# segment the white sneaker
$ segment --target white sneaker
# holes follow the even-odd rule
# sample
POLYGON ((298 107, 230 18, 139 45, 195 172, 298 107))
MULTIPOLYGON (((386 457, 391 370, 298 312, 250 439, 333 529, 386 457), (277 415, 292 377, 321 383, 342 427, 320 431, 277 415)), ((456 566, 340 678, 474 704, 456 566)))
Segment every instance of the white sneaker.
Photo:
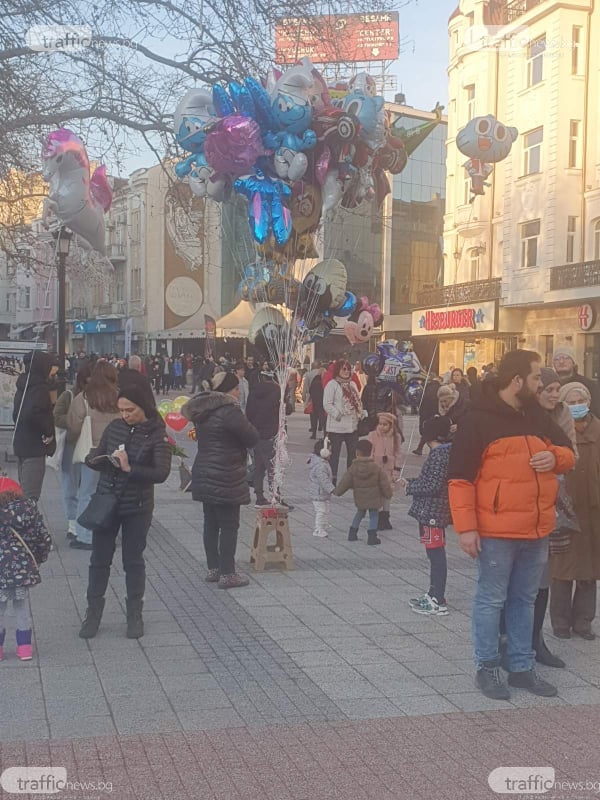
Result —
POLYGON ((326 538, 329 536, 328 535, 327 531, 320 530, 316 530, 313 532, 313 536, 319 538, 326 538))
POLYGON ((446 603, 440 603, 428 594, 426 594, 417 599, 413 599, 409 601, 411 609, 416 613, 427 615, 431 615, 444 616, 448 615, 448 608, 446 603))
POLYGON ((68 533, 72 533, 72 534, 76 535, 76 521, 75 519, 72 519, 68 520, 68 533))

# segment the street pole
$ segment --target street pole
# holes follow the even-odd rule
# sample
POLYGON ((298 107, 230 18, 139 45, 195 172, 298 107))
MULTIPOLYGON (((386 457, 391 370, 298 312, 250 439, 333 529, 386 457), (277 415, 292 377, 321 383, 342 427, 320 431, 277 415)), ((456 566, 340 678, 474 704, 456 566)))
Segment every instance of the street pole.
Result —
POLYGON ((52 234, 56 242, 57 276, 58 288, 57 331, 57 344, 59 367, 56 384, 58 397, 66 388, 65 350, 66 346, 66 263, 73 233, 63 226, 52 234))

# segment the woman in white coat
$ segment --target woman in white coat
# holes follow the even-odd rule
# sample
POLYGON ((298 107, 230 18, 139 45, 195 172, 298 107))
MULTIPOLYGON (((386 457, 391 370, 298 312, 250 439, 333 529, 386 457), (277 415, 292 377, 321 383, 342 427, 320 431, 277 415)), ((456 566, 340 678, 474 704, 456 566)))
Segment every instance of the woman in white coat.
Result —
POLYGON ((347 467, 350 466, 355 457, 358 438, 358 425, 363 415, 363 409, 358 390, 352 379, 352 366, 346 359, 335 362, 332 378, 325 387, 323 399, 324 410, 327 415, 326 428, 331 444, 331 457, 330 461, 334 484, 337 479, 338 467, 342 443, 345 442, 347 453, 347 467))

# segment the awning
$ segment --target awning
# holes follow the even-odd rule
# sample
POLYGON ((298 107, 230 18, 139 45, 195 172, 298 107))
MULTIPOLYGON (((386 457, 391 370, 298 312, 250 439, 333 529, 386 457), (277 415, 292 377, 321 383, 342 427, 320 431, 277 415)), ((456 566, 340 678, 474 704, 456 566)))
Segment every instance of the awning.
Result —
POLYGON ((31 323, 31 324, 20 326, 10 331, 9 332, 8 336, 11 340, 15 339, 19 339, 22 333, 27 330, 33 328, 35 323, 31 323))
POLYGON ((247 338, 250 325, 256 313, 256 309, 253 309, 248 301, 242 300, 233 310, 216 321, 217 336, 223 336, 233 338, 247 338))

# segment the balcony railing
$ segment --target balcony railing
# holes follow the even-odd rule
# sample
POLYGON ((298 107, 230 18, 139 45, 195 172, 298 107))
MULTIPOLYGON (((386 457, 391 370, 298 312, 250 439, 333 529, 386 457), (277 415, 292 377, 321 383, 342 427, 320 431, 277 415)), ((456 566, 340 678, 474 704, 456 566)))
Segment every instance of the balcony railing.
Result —
POLYGON ((120 243, 112 243, 108 245, 108 255, 109 259, 115 260, 126 259, 126 252, 125 245, 120 243))
POLYGON ((600 260, 593 260, 579 263, 563 265, 552 269, 550 277, 550 290, 560 290, 596 286, 600 286, 600 260))
POLYGON ((443 305, 454 305, 466 303, 473 303, 501 299, 501 278, 490 279, 451 285, 424 290, 417 293, 417 302, 419 306, 425 307, 443 305))
POLYGON ((85 320, 88 316, 86 308, 82 307, 74 307, 67 310, 66 315, 66 320, 85 320))
POLYGON ((484 18, 485 25, 504 25, 509 24, 525 14, 533 8, 541 4, 545 0, 490 0, 487 7, 484 18))
POLYGON ((127 305, 125 301, 115 301, 117 302, 101 304, 97 307, 97 316, 120 315, 125 315, 127 310, 127 305))

